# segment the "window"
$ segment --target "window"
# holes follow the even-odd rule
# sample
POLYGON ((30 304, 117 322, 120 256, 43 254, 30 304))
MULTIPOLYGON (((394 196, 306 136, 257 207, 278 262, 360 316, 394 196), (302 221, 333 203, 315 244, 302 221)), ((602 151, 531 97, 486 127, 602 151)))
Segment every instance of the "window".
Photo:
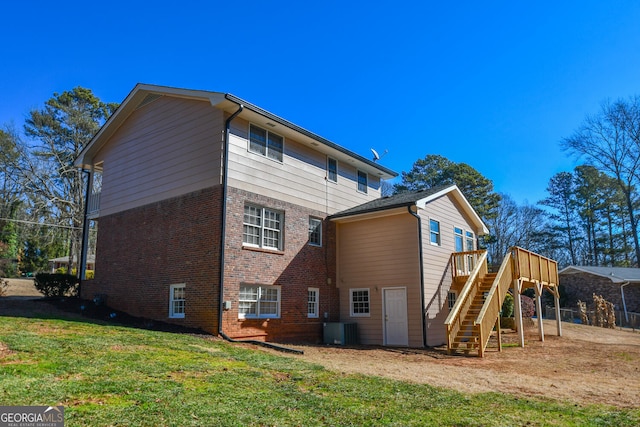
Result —
POLYGON ((249 205, 245 205, 244 211, 243 234, 243 244, 257 247, 280 250, 282 246, 282 213, 274 210, 249 205))
POLYGON ((430 241, 432 245, 435 245, 440 246, 441 242, 440 235, 440 225, 438 221, 431 219, 430 222, 430 241))
POLYGON ((350 289, 350 303, 351 311, 350 315, 353 317, 368 317, 370 314, 370 306, 369 289, 350 289))
POLYGON ((308 241, 310 245, 317 246, 322 246, 322 220, 317 218, 309 217, 309 239, 308 241))
POLYGON ((455 305, 457 296, 456 292, 449 291, 447 295, 448 306, 449 310, 453 309, 454 305, 455 305))
POLYGON ((454 228, 455 252, 462 252, 464 251, 463 240, 463 231, 461 228, 455 227, 454 228))
POLYGON ((308 288, 308 302, 307 300, 308 316, 310 318, 319 318, 319 288, 308 288))
POLYGON ((241 285, 239 295, 239 318, 280 318, 280 288, 275 286, 241 285))
POLYGON ((327 179, 332 182, 337 182, 338 178, 338 169, 337 160, 332 158, 327 158, 327 179))
POLYGON ((357 172, 357 190, 360 192, 367 193, 368 183, 368 178, 367 173, 359 170, 357 172))
POLYGON ((250 125, 249 140, 249 151, 255 153, 262 155, 277 161, 282 162, 283 158, 283 143, 284 139, 280 136, 252 124, 250 125))
POLYGON ((474 249, 474 235, 472 232, 468 231, 466 233, 466 250, 469 251, 473 251, 474 249))
POLYGON ((169 309, 169 318, 185 318, 185 284, 176 284, 170 286, 169 309))

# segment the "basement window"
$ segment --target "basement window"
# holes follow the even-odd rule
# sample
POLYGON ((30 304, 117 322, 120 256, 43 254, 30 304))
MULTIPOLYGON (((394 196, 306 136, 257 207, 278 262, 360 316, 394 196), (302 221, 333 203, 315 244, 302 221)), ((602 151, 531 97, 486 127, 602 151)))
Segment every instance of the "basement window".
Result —
POLYGON ((169 318, 185 318, 185 300, 186 302, 185 293, 185 284, 175 284, 170 286, 169 311, 169 318))
POLYGON ((362 288, 360 289, 350 289, 350 315, 353 317, 370 317, 370 292, 368 288, 362 288))
POLYGON ((241 285, 239 295, 239 307, 238 318, 280 318, 280 286, 254 285, 241 285))

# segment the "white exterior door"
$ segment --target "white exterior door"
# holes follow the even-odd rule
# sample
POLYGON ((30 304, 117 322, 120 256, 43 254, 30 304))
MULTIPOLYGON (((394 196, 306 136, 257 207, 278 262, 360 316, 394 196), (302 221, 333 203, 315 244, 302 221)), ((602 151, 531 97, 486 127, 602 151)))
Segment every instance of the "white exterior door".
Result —
POLYGON ((383 313, 384 321, 384 344, 391 346, 408 346, 408 331, 406 288, 391 288, 389 289, 383 289, 383 313))

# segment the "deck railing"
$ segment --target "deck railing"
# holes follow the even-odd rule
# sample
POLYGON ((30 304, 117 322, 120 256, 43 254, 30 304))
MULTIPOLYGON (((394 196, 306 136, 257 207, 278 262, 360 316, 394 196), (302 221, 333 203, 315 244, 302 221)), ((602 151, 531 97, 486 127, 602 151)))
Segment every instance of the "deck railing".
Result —
POLYGON ((532 252, 519 247, 512 247, 511 251, 516 261, 516 269, 515 273, 517 277, 525 281, 532 282, 539 282, 544 285, 557 285, 559 281, 558 278, 558 269, 557 262, 553 260, 532 252))
POLYGON ((453 345, 453 340, 460 330, 477 292, 479 287, 474 284, 477 280, 487 274, 488 268, 486 260, 487 256, 487 251, 472 251, 452 254, 451 261, 455 281, 456 276, 468 276, 466 282, 461 291, 453 308, 445 321, 447 332, 447 340, 448 348, 451 349, 453 345), (468 270, 470 259, 474 266, 471 270, 468 270), (456 274, 458 272, 463 274, 456 274))

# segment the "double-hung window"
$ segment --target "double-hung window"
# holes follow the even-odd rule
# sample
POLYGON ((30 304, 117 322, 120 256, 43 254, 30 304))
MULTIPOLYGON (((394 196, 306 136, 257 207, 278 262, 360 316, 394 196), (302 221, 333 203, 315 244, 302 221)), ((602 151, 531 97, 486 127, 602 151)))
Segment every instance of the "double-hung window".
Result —
POLYGON ((338 165, 337 160, 329 157, 327 159, 327 177, 328 181, 335 182, 337 182, 338 178, 338 165))
POLYGON ((169 318, 185 318, 185 284, 176 284, 170 286, 169 307, 169 318))
POLYGON ((249 151, 255 153, 259 154, 280 162, 283 162, 283 152, 284 138, 267 130, 252 124, 250 124, 249 137, 249 151))
POLYGON ((363 193, 367 193, 368 183, 368 177, 367 173, 359 170, 357 172, 357 189, 358 191, 363 193))
POLYGON ((308 295, 307 306, 308 318, 319 318, 319 288, 308 288, 308 295))
POLYGON ((309 237, 308 241, 310 245, 317 246, 322 246, 322 220, 317 218, 309 217, 309 237))
POLYGON ((462 228, 454 227, 454 234, 455 248, 455 252, 462 252, 464 251, 463 238, 463 232, 462 228))
POLYGON ((368 288, 363 288, 359 289, 350 289, 350 315, 353 317, 366 317, 370 316, 370 293, 368 288))
POLYGON ((468 231, 466 231, 466 250, 469 251, 473 251, 474 249, 474 235, 472 232, 468 231))
POLYGON ((441 242, 440 227, 440 222, 432 219, 430 221, 430 243, 433 245, 440 246, 441 242))
POLYGON ((238 312, 239 318, 280 318, 280 287, 276 286, 256 285, 241 285, 239 295, 239 310, 238 312))
POLYGON ((243 232, 243 244, 245 245, 269 249, 282 250, 282 245, 283 214, 281 212, 251 205, 245 205, 244 209, 243 232))

